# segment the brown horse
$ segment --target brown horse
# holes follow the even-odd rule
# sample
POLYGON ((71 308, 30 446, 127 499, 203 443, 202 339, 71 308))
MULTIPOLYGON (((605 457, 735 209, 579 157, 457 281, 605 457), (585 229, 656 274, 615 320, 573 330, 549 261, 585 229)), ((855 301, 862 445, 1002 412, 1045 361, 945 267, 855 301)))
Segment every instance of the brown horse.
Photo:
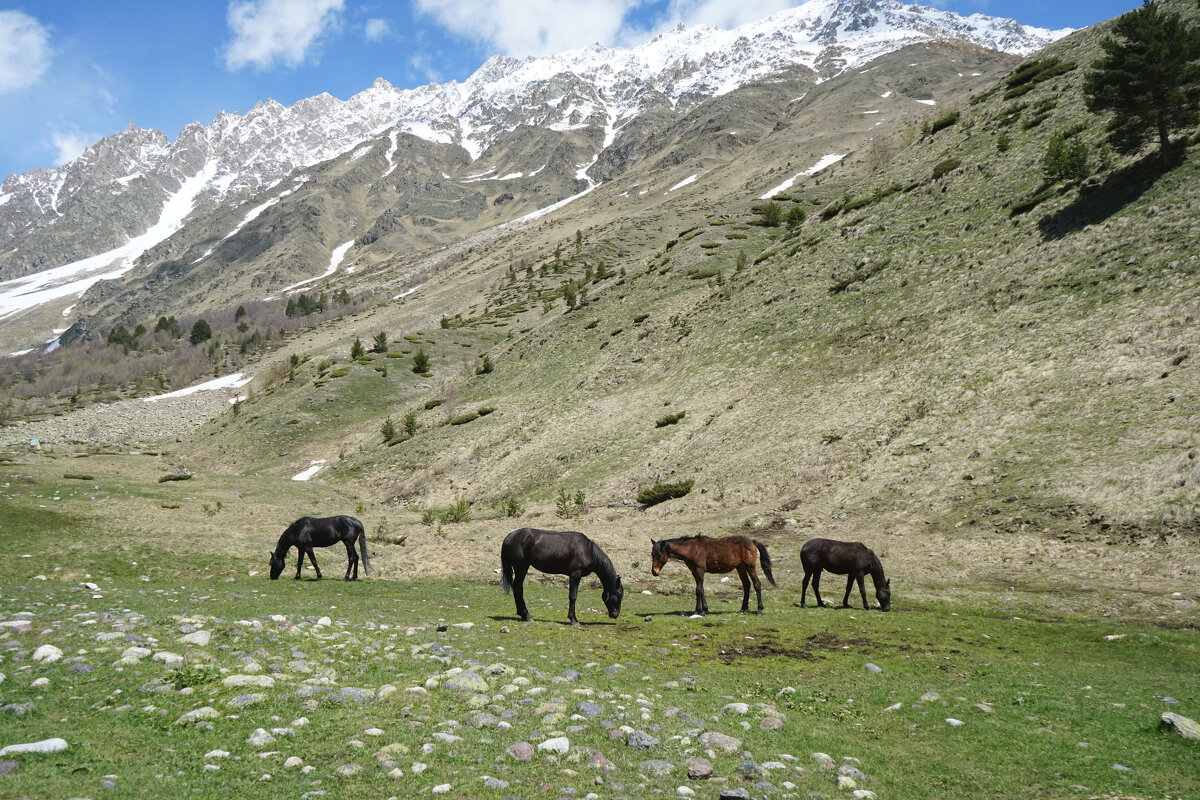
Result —
POLYGON ((764 574, 773 586, 777 585, 772 574, 770 557, 764 545, 743 535, 714 539, 703 536, 692 536, 652 542, 652 574, 656 576, 670 559, 682 560, 691 571, 696 583, 696 601, 695 614, 708 614, 703 584, 705 572, 726 573, 736 569, 742 582, 743 594, 742 612, 748 612, 750 583, 756 592, 758 613, 763 611, 761 584, 756 571, 756 560, 760 554, 764 574))
POLYGON ((805 596, 811 579, 818 606, 826 606, 819 593, 819 583, 822 570, 849 575, 842 607, 848 608, 850 593, 856 580, 860 591, 864 609, 869 609, 864 584, 864 574, 869 573, 872 577, 876 592, 876 598, 882 611, 890 610, 890 580, 885 579, 883 567, 874 552, 861 543, 852 543, 819 538, 814 538, 804 544, 801 551, 801 559, 805 574, 803 581, 801 607, 805 607, 805 596))

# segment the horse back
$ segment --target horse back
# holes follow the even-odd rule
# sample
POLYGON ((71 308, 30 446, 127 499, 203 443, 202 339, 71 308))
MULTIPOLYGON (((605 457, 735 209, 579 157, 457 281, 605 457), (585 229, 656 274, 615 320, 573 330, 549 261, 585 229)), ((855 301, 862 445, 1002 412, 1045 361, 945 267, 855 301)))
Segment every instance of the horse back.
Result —
POLYGON ((555 531, 531 528, 521 528, 507 535, 502 545, 502 554, 510 563, 533 567, 542 572, 553 574, 568 574, 579 571, 588 574, 594 570, 591 539, 576 531, 555 531))
POLYGON ((821 569, 837 574, 869 571, 876 559, 874 553, 861 542, 846 542, 821 538, 814 538, 806 542, 801 549, 801 561, 806 572, 821 569))

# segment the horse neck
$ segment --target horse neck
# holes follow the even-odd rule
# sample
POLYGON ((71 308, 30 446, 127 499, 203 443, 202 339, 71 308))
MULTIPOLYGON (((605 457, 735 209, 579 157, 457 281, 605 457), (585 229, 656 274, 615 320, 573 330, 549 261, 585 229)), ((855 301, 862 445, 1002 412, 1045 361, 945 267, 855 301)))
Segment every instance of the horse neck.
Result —
POLYGON ((291 526, 280 536, 275 549, 275 555, 278 557, 283 557, 294 543, 293 526, 291 526))
POLYGON ((690 566, 698 560, 696 551, 697 549, 696 544, 697 540, 693 538, 681 538, 677 539, 667 540, 664 545, 669 545, 668 551, 668 559, 672 558, 681 561, 690 566))
POLYGON ((869 567, 869 572, 876 587, 878 588, 883 586, 886 580, 883 568, 879 559, 872 552, 871 563, 869 567))
POLYGON ((593 570, 606 590, 615 586, 617 575, 615 568, 609 558, 592 542, 593 570))

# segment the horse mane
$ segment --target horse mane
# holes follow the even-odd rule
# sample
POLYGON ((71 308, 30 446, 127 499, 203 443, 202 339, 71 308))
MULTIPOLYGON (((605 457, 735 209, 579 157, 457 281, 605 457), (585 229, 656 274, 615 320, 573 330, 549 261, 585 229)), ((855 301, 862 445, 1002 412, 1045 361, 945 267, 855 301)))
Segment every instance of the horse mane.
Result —
POLYGON ((871 559, 871 563, 869 571, 873 580, 877 585, 881 585, 885 579, 885 576, 881 561, 873 550, 868 549, 871 559))
POLYGON ((589 540, 594 561, 594 569, 595 573, 603 585, 606 589, 614 584, 619 577, 611 560, 596 543, 589 540))

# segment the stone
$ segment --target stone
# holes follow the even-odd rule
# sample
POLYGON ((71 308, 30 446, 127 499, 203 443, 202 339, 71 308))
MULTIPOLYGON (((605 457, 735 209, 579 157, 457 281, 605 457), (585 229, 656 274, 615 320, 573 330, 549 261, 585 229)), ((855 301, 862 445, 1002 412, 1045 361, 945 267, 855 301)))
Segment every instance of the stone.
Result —
POLYGON ((660 740, 649 734, 639 730, 631 730, 626 737, 626 745, 634 749, 648 749, 659 744, 660 740))
POLYGON ((713 776, 714 768, 711 762, 703 758, 691 758, 686 762, 688 778, 694 780, 705 780, 713 776))
POLYGON ((674 765, 663 760, 657 759, 652 759, 640 763, 638 767, 639 771, 652 776, 659 777, 668 775, 674 770, 674 765))
POLYGON ((255 747, 263 747, 276 741, 276 737, 262 728, 257 728, 246 740, 247 743, 255 747))
POLYGON ((729 713, 739 715, 744 715, 749 712, 749 708, 748 704, 740 702, 736 702, 725 705, 722 709, 722 713, 729 713))
POLYGON ((869 672, 874 673, 880 673, 884 670, 878 666, 869 662, 864 665, 864 669, 869 672))
POLYGON ((49 753, 60 752, 68 749, 69 745, 64 739, 56 737, 35 742, 9 745, 0 749, 0 757, 11 754, 32 753, 49 753))
POLYGON ((1172 712, 1165 712, 1161 715, 1160 724, 1160 730, 1172 732, 1186 739, 1200 741, 1200 724, 1191 719, 1172 712))
POLYGON ((833 769, 835 767, 835 763, 832 757, 827 754, 818 752, 812 754, 812 759, 822 771, 833 769))
POLYGON ((689 787, 681 785, 676 790, 676 794, 681 797, 694 797, 696 792, 689 787))
POLYGON ((0 760, 0 776, 13 774, 19 770, 21 765, 19 761, 8 759, 0 760))
POLYGON ((594 717, 604 713, 604 708, 598 704, 588 701, 578 703, 577 712, 586 717, 594 717))
POLYGON ((476 693, 487 692, 489 688, 487 681, 475 671, 467 670, 452 677, 443 683, 443 687, 449 690, 462 693, 476 693))
POLYGON ((275 684, 274 678, 268 675, 258 675, 232 674, 223 679, 222 685, 228 688, 243 688, 247 687, 264 688, 273 688, 275 684))
POLYGON ((198 630, 179 638, 178 641, 185 644, 192 644, 201 647, 205 647, 209 645, 212 635, 210 631, 204 630, 198 630))
POLYGON ((509 787, 509 782, 489 776, 485 776, 483 780, 485 788, 498 790, 501 789, 505 789, 509 787))
POLYGON ((33 654, 33 661, 40 663, 53 663, 59 660, 63 657, 63 651, 59 648, 50 644, 46 644, 37 648, 33 654))
POLYGON ((432 789, 433 794, 445 794, 451 791, 452 785, 448 783, 436 785, 432 789))
POLYGON ((184 724, 193 723, 200 720, 218 719, 222 716, 220 712, 211 706, 205 706, 186 713, 180 716, 175 720, 175 724, 184 724))
POLYGON ((763 730, 781 730, 786 726, 783 720, 773 717, 765 717, 760 723, 759 727, 763 730))
POLYGON ((542 742, 536 746, 539 751, 563 754, 569 751, 570 747, 570 743, 568 737, 555 737, 542 742))
POLYGON ((965 724, 962 720, 959 720, 955 718, 946 718, 946 723, 953 727, 959 727, 965 724))
POLYGON ((528 742, 522 741, 509 746, 505 751, 514 759, 521 762, 526 762, 530 760, 534 753, 534 746, 528 742))
POLYGON ((737 752, 742 746, 742 740, 714 731, 706 731, 699 736, 698 740, 701 746, 729 753, 737 752))
POLYGON ((297 756, 291 756, 284 761, 284 768, 289 769, 301 766, 304 764, 303 759, 297 756))
POLYGON ((750 800, 750 793, 745 788, 734 788, 724 789, 719 796, 719 800, 750 800))
POLYGON ((250 693, 236 696, 228 701, 228 705, 237 708, 241 708, 246 707, 264 702, 268 700, 268 695, 264 693, 250 693))

